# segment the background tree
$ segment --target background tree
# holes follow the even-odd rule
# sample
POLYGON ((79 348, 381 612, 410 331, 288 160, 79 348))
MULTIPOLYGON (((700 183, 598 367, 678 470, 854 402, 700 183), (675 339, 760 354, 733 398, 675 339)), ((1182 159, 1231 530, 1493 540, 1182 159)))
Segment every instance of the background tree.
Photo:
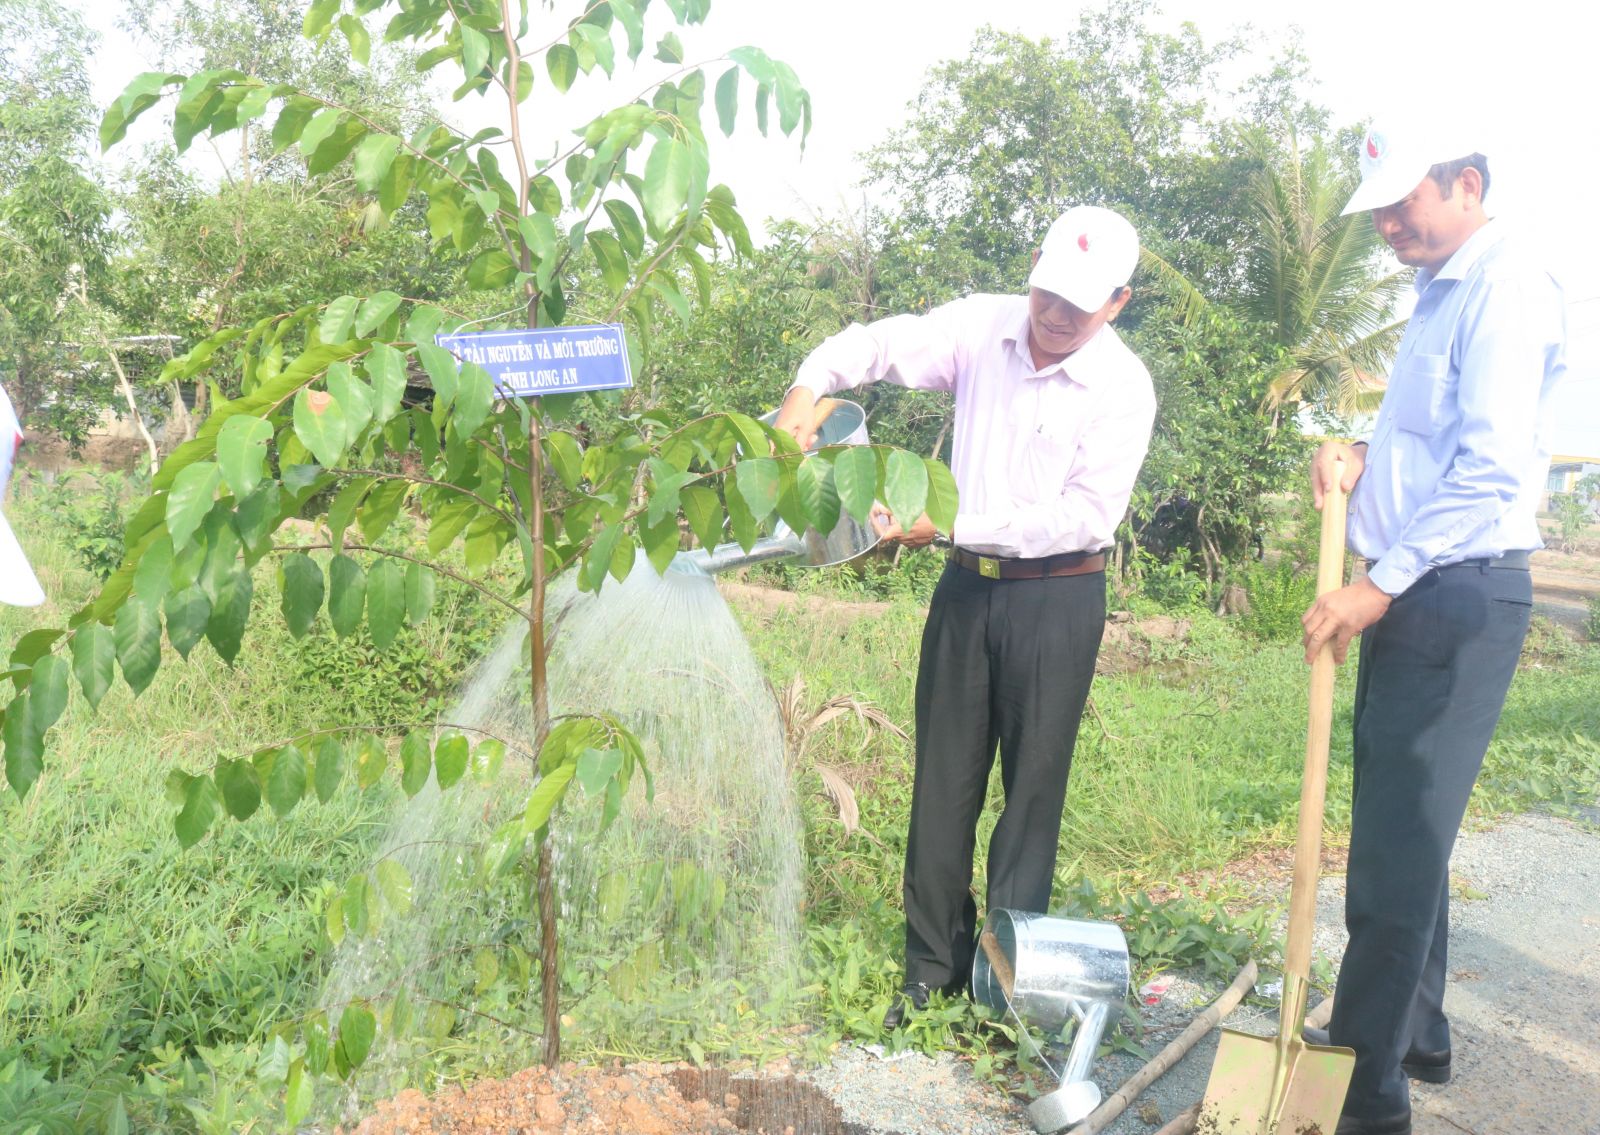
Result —
POLYGON ((32 429, 49 428, 78 443, 114 393, 109 382, 100 382, 82 360, 78 342, 83 308, 71 298, 81 285, 96 297, 104 286, 112 238, 108 224, 111 202, 102 187, 80 170, 92 116, 85 62, 93 41, 79 17, 49 0, 0 0, 0 358, 5 359, 7 388, 21 416, 32 429))

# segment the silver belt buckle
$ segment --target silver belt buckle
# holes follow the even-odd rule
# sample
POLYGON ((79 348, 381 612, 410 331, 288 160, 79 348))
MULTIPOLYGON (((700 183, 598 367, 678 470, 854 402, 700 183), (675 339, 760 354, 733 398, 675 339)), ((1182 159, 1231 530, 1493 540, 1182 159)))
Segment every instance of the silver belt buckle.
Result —
POLYGON ((979 555, 979 574, 985 578, 1000 579, 1000 569, 999 560, 994 557, 979 555))

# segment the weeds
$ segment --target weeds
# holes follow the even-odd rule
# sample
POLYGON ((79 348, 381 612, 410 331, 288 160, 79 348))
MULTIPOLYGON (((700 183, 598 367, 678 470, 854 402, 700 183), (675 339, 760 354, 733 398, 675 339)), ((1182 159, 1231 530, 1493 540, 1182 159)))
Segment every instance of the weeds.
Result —
MULTIPOLYGON (((203 647, 187 667, 165 667, 137 703, 117 689, 93 716, 75 703, 59 726, 58 761, 25 804, 0 796, 0 852, 9 874, 0 894, 0 1130, 205 1131, 269 1114, 275 1102, 253 1094, 257 1062, 272 1059, 272 1027, 308 1009, 326 960, 319 918, 325 890, 367 866, 384 799, 350 796, 270 822, 226 826, 190 852, 175 853, 169 808, 146 789, 175 765, 207 768, 214 757, 323 722, 408 718, 447 693, 497 623, 441 579, 437 616, 380 670, 359 638, 291 637, 263 623, 253 667, 230 670, 203 647)), ((741 1011, 713 1027, 674 990, 671 950, 655 972, 613 970, 635 950, 590 942, 568 953, 563 978, 574 995, 571 1055, 708 1059, 789 1051, 820 1060, 840 1038, 962 1053, 981 1077, 1010 1076, 1017 1060, 1015 1031, 964 999, 941 999, 892 1039, 881 1036, 881 1018, 902 979, 900 889, 912 776, 912 695, 925 598, 943 563, 931 552, 902 558, 903 581, 839 571, 804 575, 811 594, 887 600, 881 611, 839 619, 802 610, 763 611, 743 621, 754 652, 775 684, 800 675, 816 705, 833 701, 831 724, 811 731, 796 770, 808 790, 812 769, 826 766, 852 794, 857 828, 839 823, 839 793, 802 792, 806 864, 803 978, 762 1002, 731 983, 708 988, 741 1011), (626 1052, 599 1042, 628 1021, 626 1052), (855 710, 871 705, 879 726, 855 710)), ((1132 605, 1189 604, 1183 641, 1157 643, 1142 670, 1098 679, 1074 759, 1057 869, 1057 914, 1112 919, 1124 927, 1141 974, 1183 966, 1230 974, 1245 956, 1272 957, 1274 909, 1244 909, 1223 891, 1157 903, 1147 893, 1183 874, 1218 871, 1255 848, 1292 841, 1303 747, 1305 667, 1281 630, 1297 612, 1291 554, 1278 548, 1280 566, 1254 568, 1261 624, 1215 617, 1195 606, 1195 577, 1162 576, 1132 605)), ((1527 806, 1571 810, 1600 794, 1600 652, 1537 622, 1472 805, 1479 816, 1527 806)), ((89 582, 72 529, 47 523, 60 502, 41 491, 19 500, 14 518, 52 602, 41 614, 0 608, 0 638, 7 642, 70 611, 89 582)), ((440 1017, 436 1053, 418 1076, 445 1076, 462 1061, 502 1071, 515 1046, 463 1013, 440 1017)), ((1334 842, 1348 833, 1351 665, 1340 668, 1326 826, 1334 842)), ((987 842, 1002 801, 996 775, 978 832, 977 893, 981 901, 987 842)), ((502 983, 475 1003, 505 1020, 524 1019, 527 1009, 502 983)), ((822 724, 796 688, 792 723, 822 724)), ((270 570, 262 570, 258 602, 277 602, 270 570)), ((107 490, 78 494, 103 510, 107 490)), ((526 928, 506 927, 512 945, 526 928)))

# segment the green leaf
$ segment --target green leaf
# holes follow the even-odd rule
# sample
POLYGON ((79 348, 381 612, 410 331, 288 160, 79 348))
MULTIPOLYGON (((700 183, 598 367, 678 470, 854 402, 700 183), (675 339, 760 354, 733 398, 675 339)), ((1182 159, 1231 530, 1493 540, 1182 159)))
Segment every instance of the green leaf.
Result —
POLYGON ((125 680, 135 695, 142 693, 153 679, 160 663, 160 620, 155 611, 140 603, 131 602, 123 605, 117 614, 114 626, 114 637, 117 655, 125 680))
POLYGON ((486 370, 476 362, 463 362, 460 370, 452 423, 457 437, 464 438, 470 437, 488 416, 495 396, 493 382, 486 370))
POLYGON ((397 413, 401 405, 406 385, 406 367, 404 354, 387 344, 374 344, 363 365, 374 390, 374 418, 379 421, 387 421, 397 413))
MULTIPOLYGON (((253 490, 263 475, 268 443, 273 437, 273 425, 264 418, 241 414, 229 418, 222 426, 217 436, 217 463, 222 479, 236 498, 241 500, 253 490)), ((200 466, 191 466, 187 472, 200 466)))
POLYGON ((834 466, 826 460, 815 457, 807 457, 796 470, 796 491, 802 507, 810 522, 810 527, 821 533, 831 533, 839 521, 840 501, 834 485, 834 466))
POLYGON ((715 490, 702 486, 686 486, 680 490, 680 498, 684 515, 697 538, 705 548, 715 547, 721 541, 723 512, 715 490))
POLYGON ((348 637, 359 628, 365 606, 367 580, 365 573, 359 563, 344 554, 333 556, 329 566, 329 591, 328 606, 330 621, 335 632, 340 637, 348 637))
POLYGON ((82 691, 92 709, 96 709, 114 680, 116 651, 111 629, 101 624, 92 622, 80 627, 72 639, 73 670, 82 691))
POLYGON ((316 747, 313 774, 313 786, 319 802, 326 803, 333 797, 343 776, 344 750, 336 736, 329 735, 320 739, 316 747))
POLYGON ((475 782, 483 786, 488 786, 494 783, 498 776, 502 767, 506 751, 505 745, 497 739, 490 738, 479 742, 473 750, 470 763, 470 768, 475 782))
POLYGON ((357 145, 352 158, 354 178, 358 187, 365 192, 373 192, 379 188, 389 171, 402 141, 397 136, 383 133, 370 133, 357 145))
POLYGON ((871 509, 875 500, 877 480, 877 457, 870 446, 860 445, 843 447, 834 459, 834 483, 842 507, 861 524, 868 525, 871 509))
POLYGON ((425 786, 432 767, 432 754, 428 739, 421 731, 411 730, 402 742, 400 753, 402 769, 401 785, 408 797, 413 797, 425 786))
POLYGON ((302 389, 295 397, 293 416, 295 434, 322 466, 330 468, 336 467, 344 454, 347 435, 346 417, 343 409, 330 393, 302 389))
POLYGON ((395 914, 403 916, 412 910, 413 896, 413 880, 398 861, 385 858, 378 863, 375 872, 378 890, 388 908, 395 914))
POLYGON ((166 525, 175 551, 184 548, 211 508, 221 476, 218 466, 210 461, 190 465, 178 473, 167 495, 166 525))
POLYGON ((128 126, 144 112, 159 101, 161 92, 170 84, 184 79, 182 75, 157 72, 147 72, 135 77, 106 111, 99 127, 99 139, 103 152, 125 137, 128 126))
POLYGON ((587 241, 600 268, 603 282, 613 296, 620 295, 628 285, 630 278, 628 260, 618 239, 609 232, 595 231, 588 234, 587 241))
POLYGON ((921 516, 925 508, 929 475, 923 459, 919 455, 895 448, 888 453, 885 477, 885 504, 903 528, 909 530, 921 516))
POLYGON ((340 362, 329 366, 326 373, 327 390, 344 412, 346 434, 344 444, 346 448, 354 446, 372 419, 372 410, 375 397, 372 390, 352 373, 348 365, 340 362))
POLYGON ((684 207, 688 198, 692 168, 692 161, 688 146, 673 136, 656 140, 646 163, 642 201, 647 219, 655 230, 665 230, 684 207))
POLYGON ((174 561, 172 542, 166 534, 158 533, 146 546, 134 572, 132 587, 133 598, 154 610, 158 608, 171 587, 174 561))
POLYGON ((588 747, 580 756, 577 763, 576 778, 588 795, 596 795, 604 791, 606 784, 622 766, 623 754, 617 749, 598 750, 588 747))
POLYGON ((286 557, 280 566, 281 607, 288 629, 293 637, 300 638, 310 630, 322 605, 324 594, 324 583, 322 569, 312 558, 304 553, 296 552, 286 557))
POLYGON ((691 321, 692 315, 687 300, 669 275, 658 273, 651 276, 648 287, 663 298, 680 321, 686 325, 691 321))
POLYGON ((714 99, 720 127, 725 135, 731 135, 736 120, 739 68, 735 66, 727 70, 719 79, 715 88, 714 99))
POLYGON ((33 726, 28 692, 23 692, 12 699, 7 707, 3 729, 0 733, 5 745, 5 767, 7 780, 19 798, 24 796, 42 773, 42 731, 33 726))
POLYGON ((326 306, 319 322, 319 336, 324 343, 339 343, 349 338, 359 300, 356 296, 344 295, 329 302, 326 306))
POLYGON ((393 641, 404 619, 405 613, 405 588, 403 572, 394 559, 384 558, 373 565, 367 579, 367 602, 369 633, 373 644, 380 650, 386 650, 393 641))
POLYGON ((169 593, 163 605, 166 621, 168 639, 183 658, 187 659, 191 650, 204 636, 212 608, 211 600, 202 586, 197 583, 180 590, 169 593))
POLYGON ((563 93, 568 91, 575 79, 578 71, 578 55, 571 46, 560 42, 550 48, 546 55, 546 62, 548 73, 557 90, 563 93))
POLYGON ((342 5, 342 0, 315 0, 306 13, 302 22, 302 36, 307 39, 315 39, 328 30, 331 26, 342 5))
POLYGON ((237 656, 248 619, 253 587, 251 572, 247 566, 241 564, 221 582, 206 625, 206 637, 220 656, 230 665, 237 656))
POLYGON ((462 45, 462 62, 464 75, 470 80, 480 75, 487 64, 490 51, 489 40, 482 32, 461 23, 460 30, 462 45))
POLYGON ((346 14, 339 17, 338 26, 348 41, 352 56, 364 66, 368 63, 370 52, 370 36, 361 20, 354 15, 346 14))
POLYGON ((29 691, 32 724, 41 737, 59 718, 67 705, 69 664, 63 655, 46 655, 34 664, 29 691))
POLYGON ((764 521, 776 509, 780 485, 780 473, 778 462, 771 458, 747 458, 737 463, 734 472, 740 494, 758 521, 764 521))
POLYGON ((451 732, 443 735, 435 746, 434 759, 436 780, 441 789, 448 789, 460 780, 466 770, 469 754, 469 743, 465 736, 457 732, 451 732))
POLYGON ((567 763, 543 773, 531 794, 525 810, 523 828, 524 832, 531 835, 546 825, 555 807, 560 803, 576 771, 576 763, 567 763))
POLYGON ((570 434, 559 430, 553 430, 544 437, 546 456, 563 484, 569 490, 576 488, 580 482, 583 457, 577 442, 570 434))
POLYGON ((734 539, 744 551, 749 552, 759 536, 759 524, 758 519, 739 491, 736 478, 724 480, 724 494, 730 530, 734 539))
POLYGON ((219 814, 219 802, 215 785, 211 778, 188 776, 185 782, 182 807, 174 822, 175 830, 182 848, 187 849, 198 843, 209 830, 219 814))
POLYGON ((215 774, 216 785, 223 804, 228 814, 238 821, 248 820, 258 809, 261 801, 261 785, 254 766, 251 762, 242 760, 223 760, 218 764, 215 774))
POLYGON ((940 461, 930 458, 924 459, 928 476, 927 495, 925 510, 938 530, 948 533, 952 531, 958 508, 958 492, 956 483, 949 468, 940 461))
POLYGON ((412 563, 407 566, 405 582, 405 601, 408 622, 415 626, 419 625, 427 619, 434 600, 436 579, 434 571, 421 564, 412 563))
POLYGON ((643 225, 634 209, 627 202, 617 199, 605 201, 604 206, 619 241, 629 257, 638 258, 643 254, 645 242, 645 233, 643 225))
POLYGON ((366 337, 383 325, 398 308, 402 301, 402 297, 393 291, 383 290, 374 294, 361 303, 354 318, 354 330, 357 337, 366 337))
POLYGON ((292 811, 304 796, 308 785, 307 764, 304 754, 292 744, 256 755, 256 770, 261 779, 266 800, 280 818, 292 811))
POLYGON ((474 259, 468 267, 466 277, 468 285, 475 290, 491 290, 499 288, 511 282, 517 274, 516 264, 503 249, 492 249, 482 253, 474 259))
POLYGON ((433 421, 436 426, 442 426, 445 412, 454 401, 459 383, 459 365, 457 359, 447 350, 432 344, 418 345, 416 352, 423 365, 433 387, 434 395, 432 410, 433 421))
POLYGON ((345 1066, 352 1070, 360 1067, 367 1057, 376 1034, 376 1022, 372 1013, 362 1005, 352 1003, 343 1010, 340 1020, 336 1050, 345 1066))
POLYGON ((681 64, 684 57, 682 43, 674 32, 668 32, 658 42, 655 57, 659 61, 675 64, 681 64))

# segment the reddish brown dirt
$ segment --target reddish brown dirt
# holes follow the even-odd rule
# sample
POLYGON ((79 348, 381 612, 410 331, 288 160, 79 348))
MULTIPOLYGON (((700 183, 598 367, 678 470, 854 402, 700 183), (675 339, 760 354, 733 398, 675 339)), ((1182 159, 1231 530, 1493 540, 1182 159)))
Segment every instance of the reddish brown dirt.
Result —
POLYGON ((861 1127, 843 1121, 837 1106, 814 1086, 790 1076, 782 1065, 760 1075, 734 1075, 721 1070, 644 1063, 596 1068, 567 1063, 552 1073, 540 1067, 528 1068, 506 1079, 480 1081, 467 1088, 450 1088, 431 1098, 411 1089, 378 1104, 375 1113, 358 1124, 348 1135, 719 1135, 742 1132, 751 1135, 861 1135, 861 1127))
POLYGON ((563 1063, 554 1073, 540 1067, 526 1069, 506 1079, 480 1081, 465 1089, 451 1087, 431 1097, 410 1089, 378 1105, 375 1113, 355 1127, 351 1135, 581 1135, 613 1135, 622 1131, 639 1135, 703 1135, 738 1132, 728 1107, 705 1100, 690 1102, 676 1088, 665 1066, 650 1064, 596 1068, 563 1063))

